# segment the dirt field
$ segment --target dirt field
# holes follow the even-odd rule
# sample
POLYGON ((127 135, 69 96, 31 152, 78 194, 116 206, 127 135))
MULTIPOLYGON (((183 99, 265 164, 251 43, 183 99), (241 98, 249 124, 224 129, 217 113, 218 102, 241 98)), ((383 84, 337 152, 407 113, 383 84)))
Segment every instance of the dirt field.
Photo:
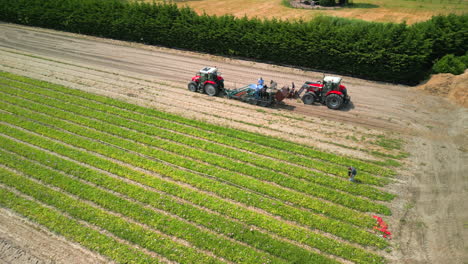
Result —
MULTIPOLYGON (((53 31, 6 24, 0 24, 0 70, 6 71, 100 94, 210 122, 281 137, 293 141, 308 144, 324 150, 366 159, 379 159, 369 154, 369 150, 396 155, 400 153, 395 150, 388 150, 375 143, 380 134, 388 138, 402 137, 407 143, 406 150, 410 155, 389 190, 399 195, 392 205, 393 215, 390 220, 390 230, 394 232, 393 244, 395 249, 386 256, 395 263, 462 263, 468 259, 468 209, 464 199, 468 193, 466 166, 468 110, 464 108, 411 87, 373 82, 344 76, 344 81, 352 98, 352 105, 343 111, 332 111, 323 106, 307 106, 290 99, 285 104, 272 109, 266 109, 219 97, 214 98, 189 92, 186 88, 186 83, 197 70, 206 65, 217 66, 223 74, 228 88, 235 87, 255 82, 261 76, 266 80, 274 79, 281 86, 294 81, 298 87, 306 80, 321 79, 322 73, 247 61, 235 60, 214 56, 88 37, 53 31)), ((27 232, 21 234, 26 239, 12 242, 12 247, 28 252, 29 242, 46 251, 52 250, 47 246, 28 238, 27 232)), ((0 223, 0 238, 8 237, 7 223, 19 219, 2 211, 0 223)), ((42 261, 57 261, 51 256, 37 254, 40 250, 28 253, 42 261)), ((83 252, 83 262, 90 257, 98 258, 83 252)))
POLYGON ((468 69, 464 73, 456 76, 452 74, 448 73, 434 75, 425 83, 418 86, 418 88, 427 92, 438 96, 447 97, 453 102, 465 107, 468 107, 468 92, 466 89, 466 84, 468 81, 468 69))
MULTIPOLYGON (((210 15, 218 15, 231 14, 238 17, 278 18, 285 19, 296 19, 309 20, 318 15, 326 15, 380 22, 401 22, 405 21, 410 24, 427 20, 435 15, 452 13, 461 14, 468 12, 468 5, 466 1, 462 0, 415 0, 411 1, 403 0, 352 0, 354 6, 350 8, 338 8, 334 9, 324 8, 317 10, 289 8, 283 5, 281 0, 198 0, 194 1, 176 0, 175 2, 180 6, 189 6, 201 14, 205 12, 210 15)), ((130 0, 133 1, 140 1, 153 2, 153 0, 130 0)))

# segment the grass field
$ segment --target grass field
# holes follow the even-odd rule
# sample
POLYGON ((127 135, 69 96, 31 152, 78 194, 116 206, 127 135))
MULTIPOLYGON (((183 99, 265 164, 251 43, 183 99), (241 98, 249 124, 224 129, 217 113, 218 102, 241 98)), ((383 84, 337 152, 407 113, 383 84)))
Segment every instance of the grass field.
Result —
POLYGON ((394 171, 363 161, 321 152, 309 147, 258 134, 218 126, 184 118, 116 100, 0 71, 0 204, 46 227, 52 231, 121 263, 177 262, 182 263, 333 263, 350 261, 358 263, 384 263, 383 250, 389 250, 389 242, 373 231, 374 221, 372 214, 391 215, 385 203, 393 199, 394 195, 384 192, 382 187, 389 183, 394 171), (360 183, 350 183, 346 178, 346 168, 349 164, 358 167, 360 183))
MULTIPOLYGON (((210 15, 218 15, 231 14, 238 17, 256 17, 260 18, 295 19, 309 20, 319 15, 328 15, 340 17, 360 19, 368 21, 387 22, 401 22, 405 21, 410 24, 427 20, 435 15, 458 14, 466 14, 468 11, 468 1, 464 0, 350 0, 354 4, 349 7, 330 10, 330 9, 315 10, 299 9, 288 7, 288 0, 214 0, 178 1, 174 1, 180 6, 189 6, 201 14, 205 12, 210 15)), ((130 0, 128 1, 147 2, 152 2, 155 0, 130 0)))

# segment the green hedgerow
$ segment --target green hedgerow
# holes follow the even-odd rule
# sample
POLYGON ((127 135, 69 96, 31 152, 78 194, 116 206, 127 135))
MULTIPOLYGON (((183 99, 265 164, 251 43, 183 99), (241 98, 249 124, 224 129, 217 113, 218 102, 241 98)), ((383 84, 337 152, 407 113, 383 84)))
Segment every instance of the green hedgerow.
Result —
MULTIPOLYGON (((467 67, 467 65, 463 62, 468 61, 468 59, 464 59, 462 62, 462 57, 457 57, 452 54, 450 54, 443 57, 435 63, 433 67, 433 71, 436 73, 451 73, 455 75, 457 75, 462 74, 467 67)), ((463 57, 466 57, 466 55, 464 56, 463 57)))

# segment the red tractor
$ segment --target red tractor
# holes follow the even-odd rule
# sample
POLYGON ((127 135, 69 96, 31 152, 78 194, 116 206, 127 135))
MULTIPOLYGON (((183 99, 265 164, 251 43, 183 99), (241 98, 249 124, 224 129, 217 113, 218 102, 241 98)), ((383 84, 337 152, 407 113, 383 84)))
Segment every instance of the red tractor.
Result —
POLYGON ((310 105, 316 102, 326 105, 331 109, 338 109, 350 102, 350 98, 347 94, 347 90, 345 86, 341 84, 342 78, 338 77, 327 76, 323 78, 323 81, 314 82, 310 82, 306 81, 299 91, 297 93, 294 97, 300 97, 301 93, 305 91, 305 93, 302 97, 302 101, 306 104, 310 105))
POLYGON ((218 71, 216 67, 205 67, 199 71, 196 76, 192 77, 192 81, 188 83, 188 89, 193 92, 200 92, 208 94, 210 96, 217 96, 220 91, 224 91, 224 79, 219 75, 221 75, 218 71))

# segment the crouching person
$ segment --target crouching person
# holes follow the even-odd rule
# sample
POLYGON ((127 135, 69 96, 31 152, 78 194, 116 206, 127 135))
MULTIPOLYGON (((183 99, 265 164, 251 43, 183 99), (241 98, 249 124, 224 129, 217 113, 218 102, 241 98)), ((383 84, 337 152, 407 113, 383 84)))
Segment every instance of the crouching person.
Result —
POLYGON ((355 182, 355 176, 357 175, 357 171, 356 168, 355 168, 351 166, 349 167, 348 168, 348 173, 349 181, 354 182, 355 182))

